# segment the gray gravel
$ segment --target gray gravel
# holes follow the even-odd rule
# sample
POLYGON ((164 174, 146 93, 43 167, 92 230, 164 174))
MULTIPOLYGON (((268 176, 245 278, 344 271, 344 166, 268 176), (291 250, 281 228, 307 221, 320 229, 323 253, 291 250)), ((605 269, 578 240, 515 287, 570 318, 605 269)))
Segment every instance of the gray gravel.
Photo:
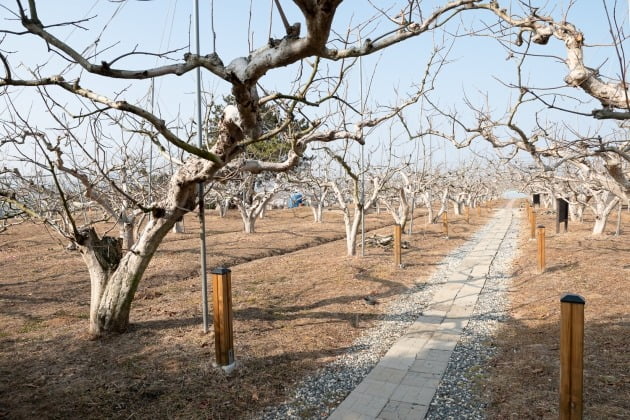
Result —
MULTIPOLYGON (((438 287, 446 281, 461 259, 477 245, 490 227, 486 226, 472 237, 467 243, 456 249, 442 260, 433 276, 426 283, 418 284, 386 307, 382 319, 355 341, 351 348, 334 362, 329 364, 304 380, 289 400, 278 406, 266 408, 256 419, 266 420, 275 419, 325 419, 365 377, 394 343, 418 317, 427 306, 438 287)), ((513 217, 512 224, 491 269, 490 275, 471 320, 453 354, 449 366, 431 406, 428 418, 437 419, 458 418, 483 418, 483 404, 474 399, 471 379, 477 374, 482 374, 478 367, 494 353, 488 339, 502 318, 506 302, 503 296, 508 265, 515 250, 514 246, 518 219, 513 217)))

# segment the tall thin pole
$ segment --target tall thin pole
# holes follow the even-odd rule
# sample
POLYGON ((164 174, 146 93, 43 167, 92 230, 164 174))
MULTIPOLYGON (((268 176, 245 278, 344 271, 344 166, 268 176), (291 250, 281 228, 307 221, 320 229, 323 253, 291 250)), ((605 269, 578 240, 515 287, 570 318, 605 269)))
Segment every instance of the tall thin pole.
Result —
MULTIPOLYGON (((151 141, 150 144, 149 168, 148 183, 148 199, 149 203, 152 203, 152 183, 153 161, 153 141, 151 141)), ((154 91, 155 87, 154 78, 152 78, 151 81, 151 113, 154 113, 154 91)))
MULTIPOLYGON (((364 257, 365 255, 365 161, 364 152, 365 138, 364 143, 361 147, 361 256, 364 257)), ((364 115, 364 108, 363 87, 362 56, 359 57, 360 85, 361 115, 362 119, 364 115)))
MULTIPOLYGON (((204 186, 201 181, 197 186, 198 192, 199 212, 200 234, 200 253, 201 275, 202 283, 203 327, 204 333, 208 333, 208 302, 206 258, 205 218, 204 186)), ((202 125, 201 92, 201 70, 198 66, 196 69, 196 101, 197 105, 196 109, 197 133, 198 143, 199 149, 203 147, 202 125)), ((194 0, 195 22, 195 38, 196 54, 200 57, 200 42, 199 9, 199 0, 194 0)))

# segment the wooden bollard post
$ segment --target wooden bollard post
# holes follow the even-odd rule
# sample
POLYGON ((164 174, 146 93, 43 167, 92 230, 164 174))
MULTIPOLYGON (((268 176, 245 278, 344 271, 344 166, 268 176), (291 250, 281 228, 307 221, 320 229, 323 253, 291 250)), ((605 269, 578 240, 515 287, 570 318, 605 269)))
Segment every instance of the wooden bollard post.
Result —
POLYGON ((560 420, 582 420, 583 395, 583 353, 584 331, 584 311, 585 299, 578 295, 566 294, 560 299, 561 305, 560 358, 560 420))
POLYGON ((443 216, 443 230, 446 237, 448 240, 449 235, 448 234, 448 219, 447 212, 444 212, 442 216, 443 216))
POLYGON ((545 228, 543 225, 539 225, 537 229, 537 233, 538 241, 537 239, 538 256, 537 260, 538 264, 538 272, 542 274, 545 270, 545 228))
POLYGON ((232 315, 231 282, 231 269, 220 267, 212 271, 214 327, 215 337, 216 364, 221 367, 234 364, 233 336, 232 315))
POLYGON ((400 267, 402 263, 401 260, 401 246, 402 230, 402 226, 398 224, 394 225, 394 260, 396 267, 400 267))
POLYGON ((534 209, 530 207, 530 238, 535 240, 536 236, 536 213, 534 209))
POLYGON ((470 213, 469 209, 470 210, 469 206, 467 206, 466 209, 466 223, 469 224, 470 213))

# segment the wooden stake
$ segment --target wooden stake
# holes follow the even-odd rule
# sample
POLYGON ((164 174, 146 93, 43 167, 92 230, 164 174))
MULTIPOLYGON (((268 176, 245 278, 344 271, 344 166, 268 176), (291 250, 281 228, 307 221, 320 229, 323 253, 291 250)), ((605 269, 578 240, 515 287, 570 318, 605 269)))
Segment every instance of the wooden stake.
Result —
POLYGON ((545 226, 539 225, 537 229, 537 233, 538 239, 537 243, 538 247, 538 256, 537 260, 538 264, 538 272, 542 274, 545 270, 545 226))
POLYGON ((583 353, 584 331, 584 310, 585 300, 579 295, 566 294, 561 299, 560 363, 560 420, 582 420, 583 395, 583 353))
POLYGON ((232 314, 231 283, 231 269, 220 267, 212 270, 213 298, 213 304, 216 360, 217 365, 222 366, 227 366, 234 363, 233 337, 232 314))
POLYGON ((401 242, 402 230, 402 226, 395 224, 394 227, 394 260, 396 267, 400 267, 402 263, 401 260, 401 242))
POLYGON ((534 209, 530 207, 530 238, 535 240, 536 236, 536 213, 534 209))
POLYGON ((469 224, 470 214, 470 209, 467 205, 466 210, 466 223, 469 224))

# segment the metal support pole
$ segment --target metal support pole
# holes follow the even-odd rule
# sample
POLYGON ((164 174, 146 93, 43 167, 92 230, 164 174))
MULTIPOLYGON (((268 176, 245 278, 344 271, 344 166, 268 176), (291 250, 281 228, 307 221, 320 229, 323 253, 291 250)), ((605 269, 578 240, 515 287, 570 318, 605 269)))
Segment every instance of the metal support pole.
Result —
POLYGON ((394 261, 396 267, 400 267, 402 263, 401 260, 401 246, 402 230, 402 226, 398 224, 394 224, 394 261))
POLYGON ((218 366, 222 367, 234 364, 233 331, 233 321, 231 291, 231 269, 220 267, 212 270, 213 294, 213 305, 215 342, 216 362, 218 366))
POLYGON ((583 392, 583 353, 584 331, 584 311, 585 299, 578 295, 566 294, 561 299, 561 308, 560 357, 560 420, 582 420, 583 392))
POLYGON ((537 261, 538 272, 542 274, 545 270, 545 228, 543 225, 539 225, 537 229, 537 238, 538 236, 537 244, 537 248, 538 252, 537 261))
MULTIPOLYGON (((205 222, 205 214, 204 185, 200 182, 198 186, 199 217, 200 229, 200 257, 202 288, 202 297, 203 327, 204 333, 208 333, 208 303, 206 253, 205 222)), ((201 97, 201 70, 198 66, 196 69, 196 111, 197 135, 199 148, 203 148, 201 97)), ((196 54, 200 56, 199 11, 199 0, 194 0, 195 22, 195 36, 196 54)))
POLYGON ((413 231, 414 214, 415 210, 415 193, 412 199, 411 211, 410 218, 409 222, 408 235, 412 235, 413 231))

